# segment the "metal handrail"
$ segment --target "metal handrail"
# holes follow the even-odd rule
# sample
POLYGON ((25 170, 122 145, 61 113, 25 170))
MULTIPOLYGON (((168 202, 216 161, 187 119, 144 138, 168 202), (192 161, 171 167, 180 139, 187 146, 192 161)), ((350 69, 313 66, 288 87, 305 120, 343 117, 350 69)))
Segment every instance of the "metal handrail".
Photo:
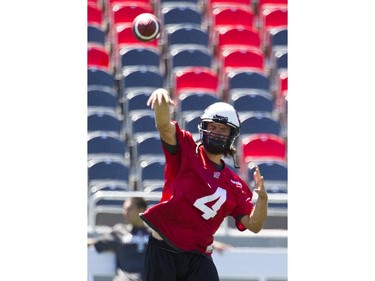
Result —
MULTIPOLYGON (((162 192, 148 192, 150 193, 139 191, 98 191, 91 195, 88 199, 88 226, 94 228, 96 224, 96 214, 99 212, 114 213, 114 214, 123 212, 122 207, 115 207, 111 206, 105 207, 96 205, 98 201, 103 199, 112 200, 124 200, 130 197, 142 197, 147 200, 160 200, 162 192)), ((287 203, 287 194, 282 193, 278 194, 276 193, 268 194, 268 203, 287 203)), ((286 215, 288 211, 284 208, 269 208, 268 213, 270 215, 286 215)), ((221 227, 225 228, 224 229, 224 233, 228 233, 228 220, 226 219, 223 223, 221 227)), ((253 195, 253 200, 257 200, 257 195, 255 192, 253 195)))

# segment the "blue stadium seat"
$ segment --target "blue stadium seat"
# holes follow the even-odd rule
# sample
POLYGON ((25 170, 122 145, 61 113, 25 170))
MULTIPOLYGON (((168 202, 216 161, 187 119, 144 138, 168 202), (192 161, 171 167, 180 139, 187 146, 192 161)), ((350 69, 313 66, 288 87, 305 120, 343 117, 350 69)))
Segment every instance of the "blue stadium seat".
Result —
POLYGON ((151 95, 151 94, 153 90, 151 89, 137 89, 127 92, 123 105, 123 111, 125 116, 127 116, 126 121, 126 127, 130 126, 131 120, 131 115, 137 113, 142 113, 146 112, 153 113, 153 110, 147 105, 147 101, 151 95))
POLYGON ((120 65, 119 69, 123 70, 128 69, 134 67, 138 67, 142 66, 149 69, 156 71, 161 71, 161 56, 160 52, 158 52, 156 48, 151 48, 133 46, 133 47, 129 46, 120 50, 120 61, 121 65, 120 65))
POLYGON ((269 36, 270 36, 269 42, 271 51, 275 48, 281 48, 279 47, 286 48, 288 44, 288 28, 284 26, 283 27, 275 28, 271 29, 270 32, 269 36))
POLYGON ((270 89, 270 80, 268 76, 264 73, 259 71, 230 71, 228 74, 228 90, 230 91, 234 89, 259 89, 267 91, 271 90, 270 89))
POLYGON ((138 167, 138 177, 139 181, 138 184, 138 188, 139 190, 143 190, 145 186, 155 182, 160 183, 164 183, 164 179, 165 159, 163 158, 157 158, 159 159, 154 159, 148 160, 146 159, 141 161, 137 167, 138 167))
POLYGON ((127 125, 127 131, 129 139, 134 139, 137 135, 141 134, 154 133, 158 133, 157 129, 156 129, 154 113, 152 112, 139 112, 132 114, 128 117, 130 117, 130 122, 128 127, 127 125))
POLYGON ((186 92, 179 95, 177 100, 176 109, 176 119, 181 123, 182 119, 184 119, 186 115, 192 112, 197 111, 201 114, 208 106, 214 103, 219 101, 219 97, 215 94, 204 92, 194 91, 186 92))
POLYGON ((125 114, 129 114, 136 111, 140 111, 149 110, 154 111, 147 105, 147 101, 151 95, 152 94, 152 90, 138 89, 140 90, 134 89, 136 90, 130 91, 128 92, 126 96, 126 100, 124 104, 124 110, 125 114))
POLYGON ((169 67, 172 71, 182 67, 197 66, 211 68, 212 64, 212 56, 210 52, 207 48, 195 46, 187 47, 181 46, 183 47, 174 48, 171 51, 168 58, 169 63, 169 67))
POLYGON ((186 130, 192 133, 193 137, 196 141, 200 139, 200 135, 198 130, 198 126, 200 122, 200 117, 202 114, 202 112, 200 112, 194 111, 196 112, 192 112, 184 116, 184 118, 180 121, 181 127, 181 128, 186 130))
POLYGON ((239 114, 240 116, 244 114, 265 113, 272 114, 275 106, 274 101, 270 96, 266 94, 261 90, 247 89, 242 89, 244 90, 231 91, 228 101, 231 105, 232 104, 239 114))
POLYGON ((101 159, 95 160, 95 159, 88 162, 88 180, 89 188, 94 185, 101 183, 107 182, 129 184, 129 180, 130 168, 129 164, 125 161, 121 161, 113 159, 101 159))
POLYGON ((201 11, 199 11, 198 7, 196 8, 190 5, 177 6, 171 5, 173 6, 168 6, 162 7, 160 13, 164 28, 167 29, 172 26, 179 24, 183 25, 190 24, 198 26, 202 26, 203 18, 201 11))
POLYGON ((285 49, 285 51, 276 51, 274 56, 275 62, 275 69, 278 70, 283 69, 287 69, 288 67, 288 53, 285 49))
POLYGON ((124 160, 126 156, 126 149, 127 147, 124 139, 117 135, 112 134, 100 133, 93 133, 89 134, 88 145, 88 160, 96 159, 101 158, 115 158, 120 160, 124 160))
POLYGON ((98 26, 96 26, 88 24, 87 28, 88 28, 87 34, 88 38, 88 42, 93 43, 97 43, 102 45, 105 46, 106 42, 106 38, 104 30, 98 26))
POLYGON ((210 47, 209 36, 208 32, 202 28, 197 26, 191 25, 177 25, 170 28, 166 36, 166 46, 167 50, 170 50, 181 45, 186 46, 196 45, 201 46, 208 48, 210 47))
POLYGON ((115 112, 119 107, 119 105, 116 94, 112 92, 101 89, 102 90, 96 89, 91 89, 93 90, 88 90, 88 100, 87 98, 88 103, 88 105, 87 103, 89 109, 97 109, 97 110, 101 109, 105 110, 107 109, 111 110, 115 112))
POLYGON ((276 135, 280 135, 281 127, 280 122, 275 119, 269 114, 252 114, 241 118, 241 136, 250 135, 248 134, 267 133, 276 135))
POLYGON ((161 136, 157 133, 146 133, 148 134, 143 134, 139 135, 134 139, 134 143, 132 149, 133 154, 132 157, 132 162, 137 165, 141 161, 145 159, 158 158, 164 158, 164 154, 160 137, 161 136))
POLYGON ((135 69, 131 71, 124 71, 121 78, 120 85, 120 93, 121 101, 123 101, 127 93, 133 90, 140 89, 154 90, 158 88, 164 88, 164 78, 163 74, 159 71, 155 71, 145 68, 140 67, 139 69, 135 69))
POLYGON ((99 111, 96 111, 92 112, 88 112, 88 131, 89 133, 95 131, 109 132, 113 132, 117 134, 122 135, 123 127, 123 121, 121 117, 115 114, 110 113, 110 112, 99 111))
POLYGON ((106 70, 92 67, 88 67, 88 90, 93 89, 101 89, 111 91, 115 91, 115 78, 113 74, 106 70))
MULTIPOLYGON (((269 160, 267 161, 259 161, 256 163, 260 170, 262 175, 264 178, 264 182, 268 193, 275 193, 288 194, 288 169, 286 161, 275 161, 269 160)), ((246 169, 246 175, 245 175, 247 182, 248 180, 250 186, 253 186, 253 175, 255 168, 247 166, 246 169)), ((269 207, 274 208, 287 208, 287 203, 283 203, 269 202, 269 207)))

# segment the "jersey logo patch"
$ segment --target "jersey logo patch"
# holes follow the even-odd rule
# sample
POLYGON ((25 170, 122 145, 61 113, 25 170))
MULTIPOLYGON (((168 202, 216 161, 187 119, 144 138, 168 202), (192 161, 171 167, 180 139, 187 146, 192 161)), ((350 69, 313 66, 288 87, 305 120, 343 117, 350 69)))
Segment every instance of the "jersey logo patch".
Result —
POLYGON ((220 177, 220 172, 214 172, 213 177, 217 179, 220 177))

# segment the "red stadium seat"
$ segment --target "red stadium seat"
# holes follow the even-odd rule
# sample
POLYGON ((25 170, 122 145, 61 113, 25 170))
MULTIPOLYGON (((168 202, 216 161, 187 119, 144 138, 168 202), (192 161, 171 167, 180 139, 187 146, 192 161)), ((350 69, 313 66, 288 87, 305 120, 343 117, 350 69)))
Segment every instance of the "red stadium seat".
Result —
POLYGON ((256 11, 257 9, 257 14, 260 14, 260 11, 265 8, 270 7, 286 7, 288 4, 288 0, 258 0, 257 6, 256 11))
POLYGON ((254 14, 252 8, 236 7, 237 6, 232 7, 222 6, 223 7, 218 7, 212 10, 212 25, 215 29, 221 26, 243 26, 254 27, 254 14))
POLYGON ((218 7, 213 9, 211 15, 211 27, 212 25, 211 33, 211 37, 214 43, 216 40, 217 32, 219 28, 227 27, 231 27, 242 26, 251 28, 255 26, 254 23, 254 15, 253 11, 251 7, 247 8, 239 7, 218 7))
POLYGON ((235 6, 240 5, 248 7, 251 7, 252 5, 252 1, 250 0, 208 0, 207 3, 207 8, 214 8, 218 6, 225 6, 223 5, 230 6, 228 5, 235 6))
POLYGON ((103 16, 102 11, 98 5, 94 4, 89 2, 87 6, 87 21, 88 25, 92 25, 97 26, 101 28, 103 27, 103 16))
POLYGON ((216 54, 220 54, 223 49, 230 48, 235 48, 242 47, 253 48, 261 50, 261 41, 260 35, 258 30, 254 28, 241 26, 239 27, 227 27, 218 29, 217 38, 216 42, 214 42, 216 49, 216 54))
POLYGON ((112 6, 111 13, 111 19, 110 17, 111 25, 113 26, 124 23, 132 23, 135 17, 142 13, 154 13, 154 11, 151 5, 149 4, 138 2, 131 2, 129 3, 118 3, 112 6))
POLYGON ((264 72, 265 66, 265 60, 262 52, 258 50, 252 49, 227 49, 229 50, 224 50, 221 54, 220 58, 219 73, 222 85, 226 85, 227 81, 228 73, 231 71, 239 72, 246 71, 257 71, 264 72))
POLYGON ((271 29, 276 28, 287 27, 288 25, 288 10, 287 6, 267 6, 266 4, 265 8, 260 11, 259 20, 259 27, 261 34, 261 38, 265 47, 269 45, 269 33, 271 29))
POLYGON ((92 4, 97 6, 100 7, 100 2, 97 0, 87 0, 87 3, 91 5, 92 4))
POLYGON ((89 43, 88 42, 87 49, 87 57, 88 67, 97 67, 102 69, 109 70, 110 68, 110 58, 108 50, 103 46, 101 44, 89 43))
POLYGON ((282 137, 272 134, 260 133, 262 134, 257 134, 246 136, 240 139, 239 147, 239 151, 241 155, 241 164, 244 168, 250 161, 254 162, 264 160, 287 161, 287 148, 286 141, 282 137))
POLYGON ((218 95, 219 87, 219 80, 217 74, 213 71, 207 68, 199 67, 188 67, 182 70, 178 70, 175 74, 174 81, 174 95, 177 97, 181 92, 194 90, 198 91, 211 92, 218 95))

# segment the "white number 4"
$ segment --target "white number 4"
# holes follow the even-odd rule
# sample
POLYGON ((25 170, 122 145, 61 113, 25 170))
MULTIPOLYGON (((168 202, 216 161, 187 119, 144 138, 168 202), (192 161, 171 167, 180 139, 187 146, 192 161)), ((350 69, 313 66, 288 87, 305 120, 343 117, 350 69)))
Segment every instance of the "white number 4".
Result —
POLYGON ((207 220, 214 217, 219 209, 225 201, 226 199, 226 190, 222 189, 223 188, 218 187, 215 193, 211 195, 200 198, 195 201, 194 206, 203 212, 202 217, 207 220), (206 205, 206 203, 212 202, 216 200, 218 201, 214 204, 213 204, 211 208, 206 205))

